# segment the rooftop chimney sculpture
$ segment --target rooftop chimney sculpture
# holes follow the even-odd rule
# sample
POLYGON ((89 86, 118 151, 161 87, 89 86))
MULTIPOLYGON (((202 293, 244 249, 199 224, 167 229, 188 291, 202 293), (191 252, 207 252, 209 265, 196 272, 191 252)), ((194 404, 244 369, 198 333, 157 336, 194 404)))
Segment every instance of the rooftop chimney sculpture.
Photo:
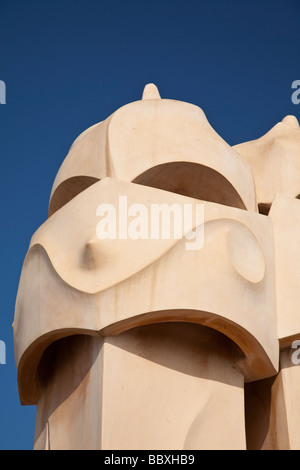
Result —
POLYGON ((300 200, 300 127, 295 117, 287 116, 264 136, 256 140, 231 147, 213 130, 200 107, 187 103, 161 98, 155 85, 147 84, 141 100, 122 107, 105 120, 86 130, 75 140, 54 181, 49 206, 49 217, 33 236, 23 265, 16 302, 14 325, 15 354, 21 404, 38 406, 34 449, 101 449, 106 450, 153 449, 300 449, 300 407, 298 397, 300 370, 295 341, 300 340, 300 275, 299 268, 300 200), (174 230, 164 237, 160 225, 169 228, 174 221, 174 230), (154 223, 152 209, 157 210, 154 223), (179 237, 177 227, 184 228, 179 237))

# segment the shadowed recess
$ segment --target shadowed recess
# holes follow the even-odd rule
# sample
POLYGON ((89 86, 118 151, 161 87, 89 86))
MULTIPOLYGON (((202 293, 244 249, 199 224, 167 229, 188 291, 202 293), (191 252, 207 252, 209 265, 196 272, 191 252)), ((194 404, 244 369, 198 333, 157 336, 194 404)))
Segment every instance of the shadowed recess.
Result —
POLYGON ((77 177, 72 177, 62 182, 56 189, 52 197, 49 205, 48 216, 49 217, 58 210, 66 204, 76 196, 95 183, 100 180, 94 177, 84 176, 75 176, 77 177))
POLYGON ((206 166, 190 162, 172 162, 155 166, 135 178, 132 182, 138 184, 168 191, 197 199, 221 204, 246 210, 245 205, 237 192, 230 182, 222 175, 216 171, 206 166))

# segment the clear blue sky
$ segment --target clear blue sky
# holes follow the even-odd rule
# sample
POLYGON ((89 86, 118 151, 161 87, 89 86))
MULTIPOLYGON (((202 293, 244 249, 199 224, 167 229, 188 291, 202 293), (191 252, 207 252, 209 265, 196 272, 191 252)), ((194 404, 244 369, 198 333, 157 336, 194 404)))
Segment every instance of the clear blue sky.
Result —
POLYGON ((104 119, 122 105, 140 99, 145 83, 155 82, 162 97, 190 102, 201 107, 215 130, 231 145, 257 138, 266 132, 287 114, 300 115, 300 106, 291 102, 291 83, 300 77, 300 0, 100 0, 0 0, 0 77, 7 85, 7 105, 0 105, 1 211, 1 288, 0 339, 6 342, 8 364, 0 366, 0 449, 32 449, 35 421, 35 407, 21 407, 19 403, 13 347, 12 326, 15 301, 22 264, 32 234, 46 220, 50 190, 57 171, 74 139, 86 128, 104 119))

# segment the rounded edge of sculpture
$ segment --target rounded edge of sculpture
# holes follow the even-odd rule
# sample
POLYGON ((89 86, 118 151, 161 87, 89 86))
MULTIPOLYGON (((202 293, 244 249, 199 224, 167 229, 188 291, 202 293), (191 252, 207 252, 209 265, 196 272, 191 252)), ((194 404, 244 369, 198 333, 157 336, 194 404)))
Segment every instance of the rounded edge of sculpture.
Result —
MULTIPOLYGON (((178 163, 182 162, 194 164, 198 164, 203 168, 207 168, 222 176, 239 196, 240 202, 233 206, 257 212, 257 205, 255 187, 252 171, 250 165, 235 149, 228 145, 216 131, 210 125, 202 109, 196 105, 182 101, 167 99, 145 99, 126 104, 109 116, 106 120, 92 126, 78 136, 72 145, 57 174, 51 192, 49 204, 49 216, 69 200, 69 191, 68 186, 76 177, 80 185, 85 184, 84 178, 98 180, 107 177, 113 177, 126 181, 134 181, 159 165, 178 163), (157 141, 157 152, 154 159, 151 149, 153 140, 157 141), (193 129, 191 134, 186 129, 186 120, 189 120, 193 129), (149 134, 148 119, 154 128, 154 135, 149 134), (150 151, 143 150, 143 158, 139 158, 140 145, 150 151), (189 143, 188 148, 183 152, 183 143, 189 143), (147 129, 148 142, 145 142, 145 133, 147 129), (170 136, 176 136, 176 142, 170 136), (60 198, 66 202, 59 203, 60 198), (119 137, 120 131, 124 136, 119 137)), ((83 189, 78 190, 75 195, 83 189)))

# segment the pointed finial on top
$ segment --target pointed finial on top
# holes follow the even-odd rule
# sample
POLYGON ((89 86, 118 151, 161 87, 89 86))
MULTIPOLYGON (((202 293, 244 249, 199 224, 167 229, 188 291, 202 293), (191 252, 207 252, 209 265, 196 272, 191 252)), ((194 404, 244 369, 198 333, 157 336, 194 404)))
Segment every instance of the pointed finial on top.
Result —
POLYGON ((287 125, 292 128, 296 128, 295 129, 299 128, 299 123, 297 119, 294 115, 287 115, 282 119, 282 123, 286 124, 287 125))
POLYGON ((155 84, 151 83, 150 83, 145 86, 142 97, 142 100, 150 100, 161 99, 158 89, 155 84))

